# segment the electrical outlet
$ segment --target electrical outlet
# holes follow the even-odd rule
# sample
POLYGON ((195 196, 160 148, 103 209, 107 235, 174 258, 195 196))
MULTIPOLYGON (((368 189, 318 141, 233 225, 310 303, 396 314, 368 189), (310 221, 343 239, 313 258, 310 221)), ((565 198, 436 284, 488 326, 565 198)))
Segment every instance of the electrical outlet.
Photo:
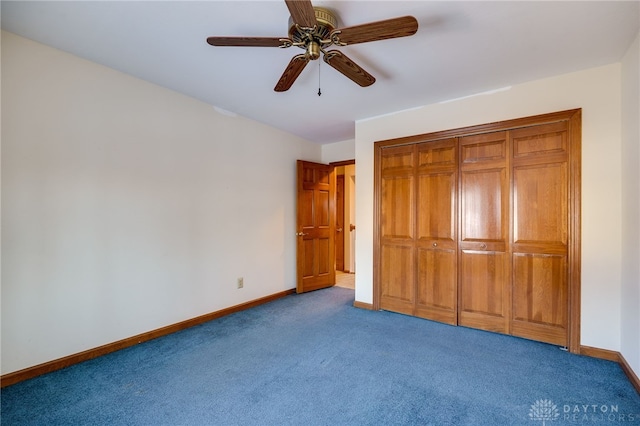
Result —
POLYGON ((237 279, 237 288, 239 289, 243 288, 244 284, 244 282, 243 277, 241 277, 237 279))

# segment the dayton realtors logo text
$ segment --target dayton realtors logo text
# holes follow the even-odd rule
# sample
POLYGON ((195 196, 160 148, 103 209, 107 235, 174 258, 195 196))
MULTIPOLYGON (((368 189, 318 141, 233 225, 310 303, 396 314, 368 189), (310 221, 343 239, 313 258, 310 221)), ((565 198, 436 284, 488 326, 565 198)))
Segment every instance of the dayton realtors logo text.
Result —
POLYGON ((563 413, 563 418, 565 421, 578 422, 596 421, 605 422, 629 422, 640 421, 640 416, 637 414, 630 414, 620 413, 618 405, 597 404, 571 405, 564 404, 562 411, 563 413))
POLYGON ((549 422, 553 422, 559 420, 572 423, 577 423, 598 422, 598 424, 619 422, 620 423, 640 422, 640 413, 621 413, 619 409, 618 405, 604 404, 565 404, 561 406, 556 405, 553 401, 546 399, 534 401, 536 402, 530 406, 529 419, 536 421, 541 421, 543 426, 549 422))

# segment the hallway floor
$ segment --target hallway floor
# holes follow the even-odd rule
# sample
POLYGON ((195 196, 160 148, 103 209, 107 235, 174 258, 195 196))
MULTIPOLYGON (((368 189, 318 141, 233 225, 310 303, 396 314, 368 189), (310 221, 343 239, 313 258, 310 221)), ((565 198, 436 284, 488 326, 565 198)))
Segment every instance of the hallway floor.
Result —
POLYGON ((349 273, 340 271, 336 271, 336 286, 344 288, 355 289, 355 273, 349 273))

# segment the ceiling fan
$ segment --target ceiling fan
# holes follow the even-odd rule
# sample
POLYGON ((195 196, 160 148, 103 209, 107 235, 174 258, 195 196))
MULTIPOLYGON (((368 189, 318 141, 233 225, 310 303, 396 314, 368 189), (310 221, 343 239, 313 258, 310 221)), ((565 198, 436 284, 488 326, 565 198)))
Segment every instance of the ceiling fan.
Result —
POLYGON ((322 55, 325 62, 362 87, 371 86, 376 79, 339 50, 326 50, 330 45, 342 46, 401 37, 410 36, 417 32, 418 24, 416 18, 409 16, 395 18, 337 29, 337 16, 327 8, 314 7, 310 0, 284 0, 291 15, 289 22, 289 37, 208 37, 207 42, 213 46, 279 47, 284 48, 294 46, 304 49, 305 53, 293 57, 274 88, 275 92, 282 92, 289 89, 309 62, 317 59, 322 55))

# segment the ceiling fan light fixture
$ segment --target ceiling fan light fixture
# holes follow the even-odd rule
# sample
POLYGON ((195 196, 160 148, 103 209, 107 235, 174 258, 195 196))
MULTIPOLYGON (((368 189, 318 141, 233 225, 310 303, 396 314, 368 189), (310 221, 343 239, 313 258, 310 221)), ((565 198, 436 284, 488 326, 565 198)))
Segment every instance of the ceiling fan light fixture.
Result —
POLYGON ((311 60, 317 60, 320 56, 321 51, 321 47, 319 43, 315 41, 312 41, 308 43, 307 50, 307 57, 311 60))

